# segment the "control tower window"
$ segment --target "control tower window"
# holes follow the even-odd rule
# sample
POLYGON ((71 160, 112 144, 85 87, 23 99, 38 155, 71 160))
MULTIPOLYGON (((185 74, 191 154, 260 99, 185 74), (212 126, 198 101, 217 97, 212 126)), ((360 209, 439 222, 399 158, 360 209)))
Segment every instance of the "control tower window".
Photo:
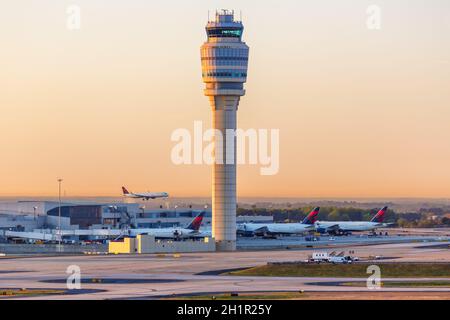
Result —
POLYGON ((208 29, 207 32, 209 37, 231 37, 240 38, 242 34, 242 29, 230 28, 210 28, 212 29, 208 29))

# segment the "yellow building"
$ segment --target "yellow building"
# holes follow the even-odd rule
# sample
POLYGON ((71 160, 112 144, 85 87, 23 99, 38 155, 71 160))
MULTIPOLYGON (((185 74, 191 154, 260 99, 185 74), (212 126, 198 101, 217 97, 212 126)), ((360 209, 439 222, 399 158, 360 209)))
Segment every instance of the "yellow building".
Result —
POLYGON ((115 241, 109 241, 108 246, 108 252, 111 254, 127 254, 160 253, 169 253, 192 252, 210 252, 215 251, 215 243, 213 239, 207 237, 201 240, 186 240, 182 241, 166 240, 156 240, 154 236, 148 235, 139 235, 135 238, 126 237, 121 240, 115 241))
POLYGON ((136 251, 136 239, 134 238, 125 237, 120 240, 110 241, 109 240, 108 247, 108 251, 109 253, 118 254, 126 254, 135 253, 136 251))

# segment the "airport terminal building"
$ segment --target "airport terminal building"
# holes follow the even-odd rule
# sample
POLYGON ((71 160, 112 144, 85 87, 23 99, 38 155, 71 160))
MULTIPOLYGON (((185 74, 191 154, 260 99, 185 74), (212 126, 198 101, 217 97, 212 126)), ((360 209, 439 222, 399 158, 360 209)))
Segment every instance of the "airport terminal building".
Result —
MULTIPOLYGON (((0 202, 0 230, 25 231, 29 232, 38 229, 57 229, 60 222, 62 230, 90 229, 118 229, 129 226, 140 228, 159 228, 185 226, 196 216, 201 212, 205 212, 202 226, 207 228, 211 227, 211 209, 194 209, 190 206, 186 208, 172 208, 146 209, 138 203, 106 203, 80 202, 74 203, 62 201, 60 209, 58 201, 19 201, 17 202, 0 202), (61 209, 61 223, 59 219, 59 213, 61 209)), ((269 216, 238 216, 237 222, 272 222, 273 218, 269 216)))

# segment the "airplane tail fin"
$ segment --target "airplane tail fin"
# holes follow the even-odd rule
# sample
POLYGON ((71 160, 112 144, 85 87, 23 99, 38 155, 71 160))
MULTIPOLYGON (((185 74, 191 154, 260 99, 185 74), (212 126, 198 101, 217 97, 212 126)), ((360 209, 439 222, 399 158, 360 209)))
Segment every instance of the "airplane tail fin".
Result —
POLYGON ((124 195, 130 194, 128 190, 123 186, 122 185, 122 190, 124 195))
POLYGON ((385 207, 384 207, 378 211, 376 215, 371 219, 371 222, 375 222, 382 223, 384 219, 384 216, 388 208, 386 205, 385 207))
POLYGON ((206 212, 202 211, 194 218, 186 228, 192 230, 197 231, 199 230, 202 223, 203 218, 205 213, 206 212))
POLYGON ((317 221, 317 217, 319 213, 320 209, 320 207, 315 207, 317 208, 314 208, 302 222, 302 224, 308 224, 312 225, 313 224, 317 221))

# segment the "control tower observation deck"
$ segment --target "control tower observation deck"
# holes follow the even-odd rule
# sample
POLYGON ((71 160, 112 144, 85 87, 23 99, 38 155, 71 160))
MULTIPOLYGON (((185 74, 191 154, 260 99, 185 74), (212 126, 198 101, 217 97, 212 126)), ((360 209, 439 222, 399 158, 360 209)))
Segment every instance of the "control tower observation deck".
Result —
POLYGON ((235 20, 233 11, 222 10, 215 13, 215 21, 209 21, 206 26, 207 40, 201 47, 202 77, 205 84, 204 94, 209 97, 213 118, 212 123, 216 133, 215 138, 215 160, 212 178, 212 234, 216 241, 216 247, 218 251, 232 251, 236 249, 236 138, 234 135, 231 139, 226 135, 231 131, 235 133, 237 121, 237 111, 240 98, 245 92, 243 85, 246 82, 249 50, 248 46, 242 41, 243 26, 241 22, 235 20), (221 135, 216 132, 220 131, 221 135))

